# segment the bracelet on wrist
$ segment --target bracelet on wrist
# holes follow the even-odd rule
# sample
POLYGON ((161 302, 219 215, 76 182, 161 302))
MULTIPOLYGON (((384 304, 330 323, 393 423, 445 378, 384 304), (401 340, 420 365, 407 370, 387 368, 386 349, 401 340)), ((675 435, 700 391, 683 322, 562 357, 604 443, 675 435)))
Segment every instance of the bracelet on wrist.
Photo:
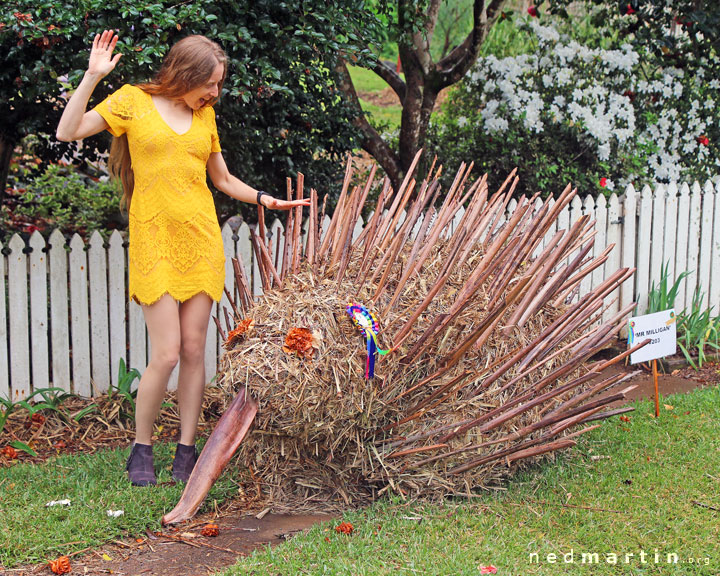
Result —
POLYGON ((264 195, 266 195, 271 196, 266 192, 261 190, 257 192, 257 195, 256 202, 259 206, 266 207, 261 201, 261 197, 264 195))

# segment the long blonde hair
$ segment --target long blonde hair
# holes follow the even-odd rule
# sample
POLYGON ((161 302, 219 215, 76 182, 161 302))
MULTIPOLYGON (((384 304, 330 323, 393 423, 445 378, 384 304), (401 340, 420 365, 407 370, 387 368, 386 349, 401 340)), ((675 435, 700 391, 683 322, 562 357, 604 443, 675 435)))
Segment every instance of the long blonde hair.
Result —
MULTIPOLYGON (((173 99, 177 99, 208 82, 218 64, 223 64, 223 75, 218 86, 218 98, 227 73, 226 54, 218 44, 201 35, 191 35, 175 43, 166 56, 160 69, 151 81, 137 85, 144 91, 152 95, 161 95, 173 99)), ((134 177, 128 143, 127 134, 113 138, 108 161, 108 166, 111 176, 120 180, 122 184, 121 206, 125 209, 129 208, 134 186, 134 177)), ((212 106, 217 99, 205 103, 206 106, 212 106)))

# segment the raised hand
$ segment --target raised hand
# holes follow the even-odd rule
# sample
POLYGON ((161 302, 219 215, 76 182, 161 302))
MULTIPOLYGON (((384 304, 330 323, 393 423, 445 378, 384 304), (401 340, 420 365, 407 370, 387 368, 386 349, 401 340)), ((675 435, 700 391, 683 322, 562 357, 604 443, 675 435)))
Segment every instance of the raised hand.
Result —
POLYGON ((93 42, 88 65, 88 73, 101 78, 110 73, 115 67, 121 56, 121 54, 112 55, 114 49, 120 37, 111 30, 104 30, 102 34, 96 34, 93 42))

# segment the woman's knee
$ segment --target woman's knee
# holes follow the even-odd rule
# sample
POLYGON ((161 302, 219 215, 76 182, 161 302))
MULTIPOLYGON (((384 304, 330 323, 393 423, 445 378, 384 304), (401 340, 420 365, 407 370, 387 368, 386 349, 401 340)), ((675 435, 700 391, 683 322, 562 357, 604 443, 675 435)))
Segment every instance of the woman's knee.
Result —
POLYGON ((171 373, 178 363, 180 356, 180 345, 167 345, 158 350, 153 350, 152 353, 150 363, 153 367, 165 373, 171 373))
POLYGON ((205 352, 205 338, 198 336, 187 336, 183 337, 180 349, 180 358, 182 362, 194 364, 199 364, 204 362, 205 352))

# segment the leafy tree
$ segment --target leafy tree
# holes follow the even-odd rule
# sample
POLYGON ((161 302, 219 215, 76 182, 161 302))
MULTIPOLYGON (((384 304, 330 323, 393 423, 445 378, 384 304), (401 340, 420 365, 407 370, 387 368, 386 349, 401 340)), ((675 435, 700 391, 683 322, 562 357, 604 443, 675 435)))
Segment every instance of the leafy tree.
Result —
POLYGON ((108 135, 99 135, 81 143, 58 143, 53 136, 64 105, 64 92, 77 85, 86 67, 89 46, 95 33, 107 28, 118 30, 121 39, 117 49, 124 54, 117 68, 96 91, 90 106, 124 83, 147 80, 157 68, 170 45, 187 34, 203 34, 219 42, 229 55, 229 72, 223 95, 216 108, 223 151, 232 170, 252 185, 283 194, 285 178, 301 171, 313 176, 309 184, 323 192, 339 168, 338 157, 357 145, 357 131, 349 121, 357 113, 336 90, 333 75, 338 53, 361 64, 374 58, 368 39, 374 35, 379 22, 373 12, 361 9, 352 0, 334 0, 322 3, 299 0, 187 0, 78 0, 70 3, 51 0, 6 0, 0 7, 0 49, 5 56, 0 77, 0 190, 4 190, 12 150, 25 135, 36 134, 39 138, 35 151, 45 162, 72 157, 76 163, 95 161, 108 148, 108 135))
POLYGON ((439 93, 444 89, 458 82, 477 59, 481 47, 494 23, 502 16, 507 0, 472 0, 472 29, 459 44, 435 63, 430 48, 442 3, 448 0, 396 0, 388 14, 392 15, 391 24, 397 43, 404 77, 392 66, 378 60, 369 67, 384 80, 397 94, 402 105, 402 114, 398 148, 394 149, 360 112, 360 104, 346 65, 343 61, 338 68, 340 76, 340 87, 358 112, 354 123, 363 132, 362 147, 379 162, 396 187, 418 151, 424 145, 431 115, 439 93))

